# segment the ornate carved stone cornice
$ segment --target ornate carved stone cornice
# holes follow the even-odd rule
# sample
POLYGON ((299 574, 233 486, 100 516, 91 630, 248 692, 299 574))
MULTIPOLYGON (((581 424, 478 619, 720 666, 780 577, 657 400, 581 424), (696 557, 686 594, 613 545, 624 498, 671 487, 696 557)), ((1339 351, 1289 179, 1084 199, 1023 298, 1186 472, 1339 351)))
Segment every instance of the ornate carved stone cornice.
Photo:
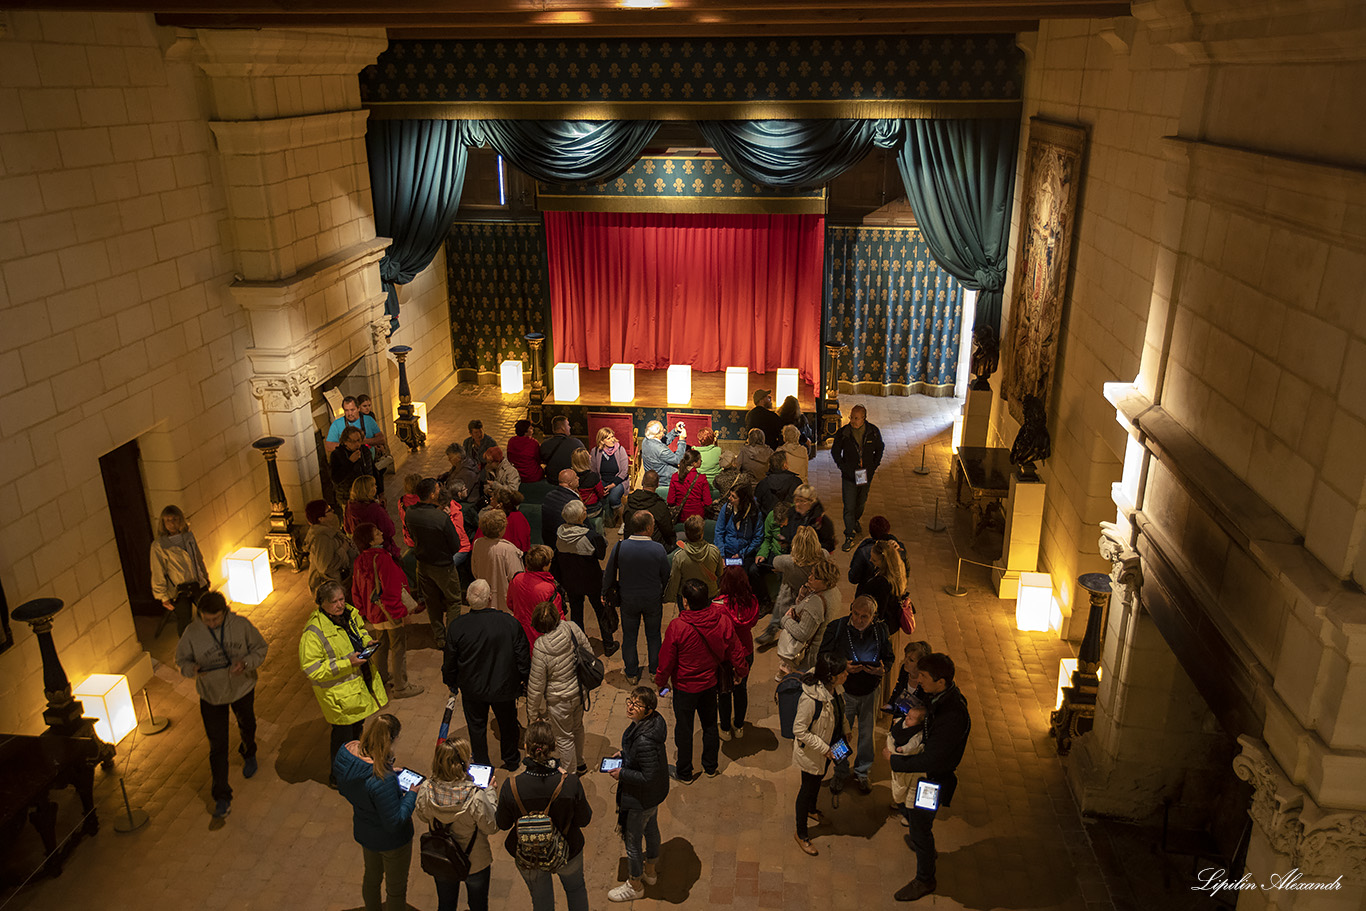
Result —
POLYGON ((308 364, 282 375, 259 375, 251 378, 250 387, 253 395, 261 400, 263 408, 266 412, 291 412, 311 399, 312 385, 318 381, 318 368, 312 364, 308 364))
POLYGON ((1274 850, 1283 855, 1307 877, 1331 879, 1342 876, 1344 884, 1366 884, 1366 812, 1326 810, 1317 806, 1307 792, 1293 784, 1285 775, 1262 741, 1243 735, 1238 738, 1243 750, 1232 762, 1235 773, 1254 787, 1249 814, 1264 833, 1274 850))

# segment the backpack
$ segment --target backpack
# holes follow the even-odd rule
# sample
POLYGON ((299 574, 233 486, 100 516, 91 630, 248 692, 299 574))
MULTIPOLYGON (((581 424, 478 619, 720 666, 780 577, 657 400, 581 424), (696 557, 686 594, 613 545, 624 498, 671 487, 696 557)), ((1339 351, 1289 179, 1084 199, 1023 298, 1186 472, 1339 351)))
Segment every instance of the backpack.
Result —
POLYGON ((568 841, 549 816, 549 810, 559 795, 567 777, 567 773, 562 773, 562 777, 543 810, 528 813, 518 793, 516 776, 510 780, 511 793, 517 805, 520 815, 514 827, 515 835, 515 862, 521 868, 555 873, 568 862, 568 841))
MULTIPOLYGON (((793 729, 798 706, 802 694, 803 674, 799 672, 794 672, 785 676, 776 688, 775 696, 778 706, 781 736, 788 739, 794 739, 793 729)), ((819 717, 824 703, 816 700, 812 721, 819 717)))
POLYGON ((461 882, 466 880, 470 872, 470 852, 478 835, 477 827, 468 844, 462 848, 452 835, 448 825, 432 820, 429 825, 429 831, 420 836, 420 863, 422 870, 435 878, 446 881, 461 882))

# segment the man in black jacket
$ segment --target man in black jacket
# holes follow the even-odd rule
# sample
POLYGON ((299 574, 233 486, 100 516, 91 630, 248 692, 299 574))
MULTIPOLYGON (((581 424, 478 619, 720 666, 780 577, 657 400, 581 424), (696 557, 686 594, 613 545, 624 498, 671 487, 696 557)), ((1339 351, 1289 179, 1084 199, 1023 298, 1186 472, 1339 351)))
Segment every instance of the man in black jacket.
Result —
POLYGON ((339 515, 344 513, 346 505, 350 498, 350 492, 353 481, 361 476, 374 475, 374 460, 371 450, 363 444, 363 432, 355 427, 348 427, 340 434, 340 445, 329 454, 329 473, 333 484, 334 500, 334 507, 339 515))
POLYGON ((849 423, 839 428, 833 439, 831 453, 832 458, 841 471, 844 527, 845 540, 842 549, 847 552, 854 547, 855 537, 862 529, 860 520, 865 508, 873 475, 880 465, 885 449, 883 440, 877 426, 867 421, 866 410, 862 404, 851 408, 849 423))
MULTIPOLYGON (((854 785, 865 795, 871 793, 869 774, 875 758, 874 728, 883 678, 890 669, 894 658, 890 635, 882 621, 875 619, 877 603, 867 595, 854 599, 847 615, 829 623, 817 652, 837 654, 847 660, 848 676, 844 685, 845 733, 858 728, 857 747, 853 765, 854 785)), ((843 790, 850 774, 850 756, 837 761, 830 789, 834 795, 843 790)))
POLYGON ((563 521, 563 508, 571 502, 581 501, 578 492, 578 474, 571 468, 565 468, 553 476, 557 484, 546 493, 541 505, 541 525, 542 543, 552 548, 556 547, 558 529, 563 521))
POLYGON ((405 527, 414 544, 419 588, 427 606, 434 637, 439 648, 444 645, 447 613, 460 614, 460 603, 458 569, 470 556, 468 548, 462 549, 461 535, 455 528, 449 513, 438 505, 443 489, 435 478, 424 478, 414 490, 420 501, 407 508, 405 515, 405 527))
MULTIPOLYGON (((571 459, 575 450, 586 448, 582 441, 570 435, 571 425, 568 417, 560 415, 553 418, 551 425, 552 434, 541 443, 539 451, 539 459, 545 467, 545 478, 556 479, 563 470, 571 468, 571 459)), ((542 543, 554 546, 554 537, 542 543)))
MULTIPOLYGON (((926 780, 940 784, 939 806, 948 806, 957 785, 956 769, 962 758, 971 727, 971 723, 966 700, 954 683, 954 662, 946 654, 932 653, 919 661, 916 696, 927 706, 923 738, 923 752, 913 755, 883 754, 889 756, 893 772, 920 773, 926 780)), ((936 853, 932 827, 935 816, 934 811, 917 808, 902 808, 910 829, 908 836, 917 857, 916 878, 894 894, 897 901, 914 901, 936 890, 936 853)))
MULTIPOLYGON (((656 472, 648 470, 643 473, 641 487, 630 492, 625 501, 625 516, 641 511, 649 512, 654 519, 651 536, 663 546, 667 552, 671 552, 677 545, 677 537, 671 513, 665 500, 658 495, 659 477, 656 472)), ((623 522, 623 534, 626 527, 623 522)))
POLYGON ((470 610, 451 621, 447 631, 442 676, 452 695, 459 692, 469 732, 473 761, 477 764, 490 764, 486 732, 490 708, 498 722, 503 769, 514 770, 520 767, 519 732, 516 699, 524 691, 530 668, 530 646, 520 623, 509 613, 491 609, 492 591, 487 581, 481 579, 472 583, 466 594, 470 610))
POLYGON ((747 413, 746 430, 758 428, 764 431, 766 445, 775 450, 782 446, 784 441, 782 435, 783 421, 772 408, 773 399, 771 390, 760 389, 755 392, 753 399, 755 406, 747 413))
POLYGON ((780 502, 792 502, 794 491, 803 483, 799 475, 787 469, 787 453, 781 449, 774 452, 769 461, 769 472, 753 491, 762 511, 767 514, 780 502))

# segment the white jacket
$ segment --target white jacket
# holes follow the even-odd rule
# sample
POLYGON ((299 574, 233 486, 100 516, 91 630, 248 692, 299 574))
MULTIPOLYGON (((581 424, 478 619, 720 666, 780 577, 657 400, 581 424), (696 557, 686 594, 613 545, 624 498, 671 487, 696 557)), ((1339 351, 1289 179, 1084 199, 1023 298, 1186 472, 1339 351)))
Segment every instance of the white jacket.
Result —
POLYGON ((588 646, 587 637, 573 621, 565 619, 551 632, 538 637, 533 648, 527 694, 528 719, 546 717, 550 704, 577 703, 581 697, 576 669, 575 642, 588 646))
POLYGON ((827 755, 836 726, 837 716, 841 710, 836 701, 836 694, 832 693, 822 684, 804 684, 793 725, 794 742, 793 753, 794 762, 801 770, 810 774, 823 774, 828 761, 827 755), (817 717, 816 704, 821 703, 821 709, 817 717))

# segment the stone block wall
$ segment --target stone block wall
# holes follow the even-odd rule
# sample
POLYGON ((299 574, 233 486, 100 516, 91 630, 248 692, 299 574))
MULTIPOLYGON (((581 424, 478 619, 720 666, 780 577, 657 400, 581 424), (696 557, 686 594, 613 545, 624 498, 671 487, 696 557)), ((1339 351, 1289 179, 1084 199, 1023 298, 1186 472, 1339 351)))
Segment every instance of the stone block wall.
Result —
MULTIPOLYGON (((124 672, 141 652, 133 627, 98 462, 100 456, 132 439, 146 438, 147 474, 155 479, 153 512, 170 500, 185 508, 216 580, 221 557, 242 542, 262 537, 268 509, 264 465, 248 445, 264 428, 241 352, 250 344, 246 316, 227 293, 234 265, 224 239, 227 207, 208 122, 204 80, 189 62, 165 59, 166 34, 148 16, 14 13, 0 47, 0 295, 7 330, 0 335, 0 456, 7 468, 0 490, 0 575, 11 606, 37 596, 57 596, 69 606, 55 623, 54 638, 73 683, 91 672, 124 672)), ((26 627, 17 624, 17 646, 0 656, 0 730, 34 730, 43 704, 37 647, 26 627)))

